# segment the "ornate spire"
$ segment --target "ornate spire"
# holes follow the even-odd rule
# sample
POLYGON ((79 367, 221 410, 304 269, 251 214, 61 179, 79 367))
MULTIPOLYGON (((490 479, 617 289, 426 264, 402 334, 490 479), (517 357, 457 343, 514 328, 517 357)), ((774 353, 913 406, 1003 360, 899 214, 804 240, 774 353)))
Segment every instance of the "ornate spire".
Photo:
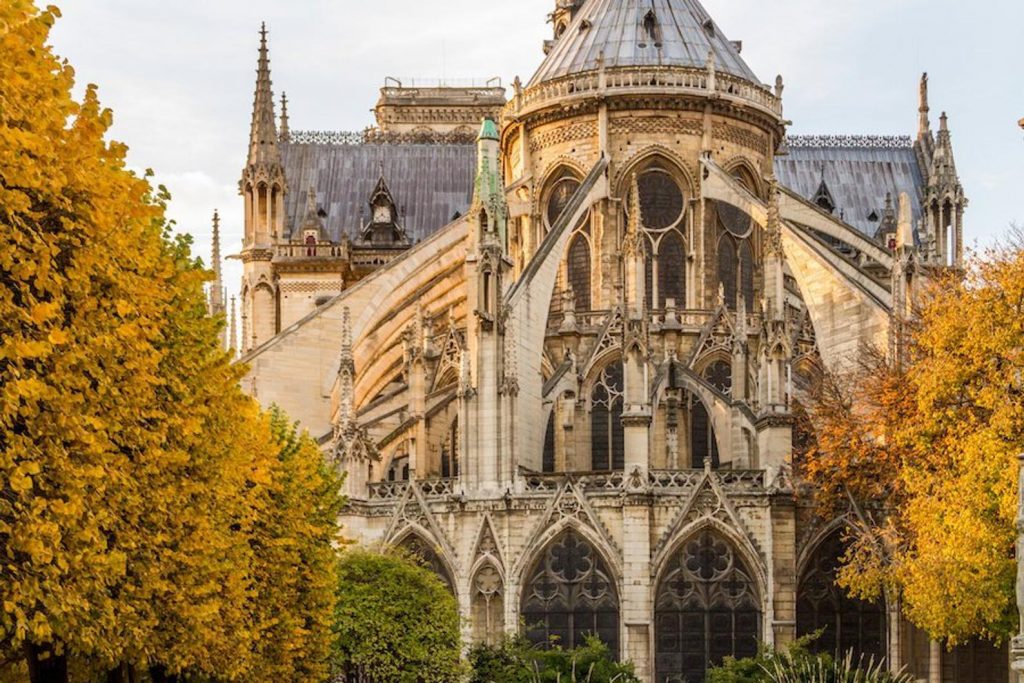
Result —
POLYGON ((230 327, 228 343, 228 350, 233 354, 238 347, 237 324, 236 305, 236 297, 232 295, 230 302, 230 327))
POLYGON ((929 136, 931 132, 929 112, 930 114, 928 87, 928 74, 924 73, 921 77, 919 95, 919 126, 918 137, 923 138, 929 136))
POLYGON ((261 25, 257 77, 252 118, 248 162, 250 166, 264 164, 271 165, 280 163, 280 154, 277 146, 278 138, 276 127, 266 28, 265 23, 261 25))
MULTIPOLYGON (((214 279, 210 286, 209 311, 212 316, 219 316, 225 314, 225 292, 223 284, 221 256, 220 231, 220 220, 219 213, 215 210, 212 221, 211 267, 214 274, 214 279)), ((222 347, 226 347, 226 328, 222 328, 219 334, 220 342, 222 347)))
POLYGON ((354 425, 354 378, 355 372, 353 356, 350 311, 346 306, 342 312, 341 351, 338 374, 339 390, 339 412, 336 427, 336 435, 343 437, 351 435, 354 425))
POLYGON ((317 203, 317 195, 315 187, 312 183, 307 190, 307 195, 306 210, 302 225, 302 232, 317 230, 317 240, 324 238, 324 221, 320 215, 317 203))
POLYGON ((288 111, 287 107, 288 101, 286 93, 282 92, 281 105, 281 112, 279 134, 279 141, 285 143, 291 142, 288 111))

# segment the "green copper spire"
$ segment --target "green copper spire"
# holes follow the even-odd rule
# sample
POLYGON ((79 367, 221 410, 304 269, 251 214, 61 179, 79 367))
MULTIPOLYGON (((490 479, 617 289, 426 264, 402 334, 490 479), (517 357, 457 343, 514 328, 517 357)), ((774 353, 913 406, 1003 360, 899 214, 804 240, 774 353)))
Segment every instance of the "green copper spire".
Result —
POLYGON ((500 139, 499 131, 497 125, 493 119, 489 118, 484 118, 478 140, 492 140, 499 141, 500 139))

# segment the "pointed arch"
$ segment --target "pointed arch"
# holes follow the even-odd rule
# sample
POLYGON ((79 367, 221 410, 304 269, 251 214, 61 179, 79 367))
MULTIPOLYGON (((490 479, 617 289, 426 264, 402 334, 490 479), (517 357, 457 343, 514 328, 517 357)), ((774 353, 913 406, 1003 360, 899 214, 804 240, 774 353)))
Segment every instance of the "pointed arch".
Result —
POLYGON ((505 580, 501 571, 490 559, 486 559, 475 568, 469 585, 470 605, 473 641, 493 645, 500 641, 504 633, 505 589, 505 580))
POLYGON ((598 547, 573 526, 569 526, 543 546, 531 563, 522 583, 520 609, 525 625, 527 638, 540 646, 549 646, 553 641, 566 648, 573 648, 583 644, 588 635, 597 635, 617 657, 619 652, 620 618, 618 581, 611 566, 602 555, 598 547))
POLYGON ((757 566, 744 557, 741 547, 707 524, 692 532, 672 549, 660 569, 655 591, 656 680, 703 681, 708 669, 721 663, 725 657, 743 658, 756 655, 762 629, 764 589, 757 572, 757 566))
POLYGON ((842 534, 842 525, 832 526, 831 531, 814 545, 803 559, 797 591, 797 635, 802 636, 821 630, 823 635, 810 645, 815 650, 839 656, 852 652, 855 661, 872 658, 876 661, 884 661, 886 653, 886 610, 884 604, 874 604, 850 596, 837 583, 837 571, 845 551, 842 534))
POLYGON ((410 524, 406 529, 402 531, 390 545, 406 552, 416 559, 425 567, 431 570, 440 577, 453 595, 457 595, 454 566, 445 555, 445 551, 442 545, 430 541, 430 533, 418 525, 410 524))

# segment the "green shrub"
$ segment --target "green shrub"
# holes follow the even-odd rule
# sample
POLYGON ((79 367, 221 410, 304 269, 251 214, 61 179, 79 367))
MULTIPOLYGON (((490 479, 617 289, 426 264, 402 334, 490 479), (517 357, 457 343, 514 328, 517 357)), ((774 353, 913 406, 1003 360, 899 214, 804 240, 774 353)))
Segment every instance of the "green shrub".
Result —
POLYGON ((708 672, 707 683, 912 683, 914 679, 906 674, 893 674, 886 670, 884 663, 871 660, 853 662, 852 653, 840 660, 835 660, 831 655, 814 653, 810 649, 811 644, 820 636, 820 632, 795 641, 783 651, 775 651, 764 645, 756 657, 739 660, 727 657, 722 665, 708 672))
POLYGON ((472 670, 471 683, 639 683, 632 664, 615 662, 610 649, 595 637, 589 637, 584 645, 568 651, 556 645, 546 649, 535 646, 522 635, 509 637, 497 646, 475 645, 468 654, 472 670))

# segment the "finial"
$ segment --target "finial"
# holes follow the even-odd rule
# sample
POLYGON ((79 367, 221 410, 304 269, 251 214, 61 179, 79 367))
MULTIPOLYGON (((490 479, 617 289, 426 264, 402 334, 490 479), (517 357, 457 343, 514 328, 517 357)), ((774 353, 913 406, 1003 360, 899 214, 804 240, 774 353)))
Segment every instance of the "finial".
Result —
POLYGON ((218 210, 215 209, 212 221, 212 241, 211 258, 213 270, 215 277, 216 286, 220 286, 222 269, 221 260, 220 227, 220 219, 218 210))
POLYGON ((286 143, 290 141, 290 130, 288 110, 288 101, 286 93, 282 92, 281 104, 282 110, 280 119, 279 140, 286 143))
POLYGON ((948 119, 947 112, 943 111, 940 118, 940 132, 948 132, 948 119))
POLYGON ((930 114, 928 87, 928 75, 926 71, 921 77, 919 93, 919 137, 925 137, 930 131, 930 121, 929 112, 930 114))
POLYGON ((782 74, 778 74, 776 78, 775 85, 775 94, 776 98, 781 99, 783 95, 784 88, 785 88, 782 74))

